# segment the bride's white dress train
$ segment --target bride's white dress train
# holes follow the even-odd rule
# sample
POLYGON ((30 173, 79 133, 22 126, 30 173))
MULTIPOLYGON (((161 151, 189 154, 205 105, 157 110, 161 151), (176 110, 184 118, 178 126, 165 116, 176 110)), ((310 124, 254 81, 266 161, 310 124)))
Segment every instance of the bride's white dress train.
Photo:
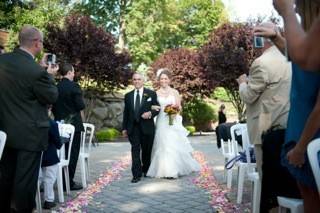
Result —
POLYGON ((158 96, 158 100, 161 108, 156 122, 156 130, 152 153, 151 158, 151 163, 148 171, 146 176, 159 178, 164 177, 171 177, 176 178, 179 176, 190 174, 192 172, 200 170, 200 166, 196 160, 192 156, 192 152, 193 150, 187 137, 188 131, 183 127, 182 122, 182 117, 179 115, 175 116, 173 121, 173 125, 169 125, 169 119, 167 115, 163 110, 169 104, 175 104, 175 98, 172 94, 167 97, 158 96))

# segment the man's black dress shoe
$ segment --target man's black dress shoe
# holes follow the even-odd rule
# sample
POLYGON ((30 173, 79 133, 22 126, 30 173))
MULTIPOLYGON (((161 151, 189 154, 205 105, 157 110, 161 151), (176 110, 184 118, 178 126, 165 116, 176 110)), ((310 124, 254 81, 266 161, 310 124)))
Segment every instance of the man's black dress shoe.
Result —
POLYGON ((54 202, 45 201, 43 207, 45 209, 50 209, 56 206, 56 203, 54 202))
POLYGON ((142 179, 139 177, 134 177, 131 181, 131 183, 136 183, 140 181, 142 179))
POLYGON ((70 190, 79 190, 83 189, 82 185, 81 185, 78 183, 73 183, 72 185, 71 183, 70 190))

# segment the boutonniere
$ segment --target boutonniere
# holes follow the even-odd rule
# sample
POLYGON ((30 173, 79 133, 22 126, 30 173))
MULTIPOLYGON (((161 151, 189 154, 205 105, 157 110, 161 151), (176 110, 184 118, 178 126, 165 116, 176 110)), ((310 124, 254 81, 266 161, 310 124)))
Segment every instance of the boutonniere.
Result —
POLYGON ((148 98, 150 96, 146 93, 144 93, 143 96, 144 98, 148 98))

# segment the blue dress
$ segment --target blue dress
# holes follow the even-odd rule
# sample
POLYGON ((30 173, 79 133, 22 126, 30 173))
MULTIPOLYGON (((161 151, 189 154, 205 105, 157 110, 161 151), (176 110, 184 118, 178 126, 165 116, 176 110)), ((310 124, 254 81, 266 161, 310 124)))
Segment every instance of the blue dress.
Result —
MULTIPOLYGON (((295 64, 292 64, 292 82, 290 96, 290 108, 287 126, 286 135, 286 140, 282 150, 282 165, 288 168, 289 171, 296 180, 301 183, 312 188, 317 189, 315 181, 310 165, 307 155, 305 153, 305 164, 300 168, 294 166, 289 163, 286 156, 288 152, 292 149, 299 140, 304 128, 308 118, 314 107, 316 103, 318 94, 320 87, 320 73, 303 71, 302 69, 295 64)), ((318 131, 313 138, 320 138, 320 131, 318 131)))

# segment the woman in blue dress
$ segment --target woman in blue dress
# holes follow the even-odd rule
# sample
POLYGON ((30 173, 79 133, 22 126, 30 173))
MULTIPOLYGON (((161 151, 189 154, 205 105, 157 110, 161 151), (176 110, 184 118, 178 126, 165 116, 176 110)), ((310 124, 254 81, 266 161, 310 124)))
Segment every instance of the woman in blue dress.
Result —
POLYGON ((302 197, 304 201, 304 208, 306 213, 311 212, 319 212, 320 208, 320 201, 319 194, 306 152, 307 146, 312 139, 320 137, 319 123, 320 119, 320 73, 303 71, 296 64, 292 64, 292 83, 290 97, 290 108, 286 133, 286 141, 283 146, 282 155, 282 165, 287 167, 292 176, 297 180, 298 186, 302 197))
MULTIPOLYGON (((288 169, 291 174, 297 181, 300 192, 304 202, 304 212, 320 212, 320 197, 316 186, 315 179, 308 160, 306 152, 307 146, 313 138, 320 138, 320 73, 302 70, 298 65, 294 64, 292 66, 292 83, 290 95, 290 108, 286 134, 286 141, 283 146, 282 155, 282 165, 288 168, 288 169)), ((256 36, 262 36, 270 38, 283 53, 285 45, 285 40, 275 28, 256 27, 254 31, 256 36)))

